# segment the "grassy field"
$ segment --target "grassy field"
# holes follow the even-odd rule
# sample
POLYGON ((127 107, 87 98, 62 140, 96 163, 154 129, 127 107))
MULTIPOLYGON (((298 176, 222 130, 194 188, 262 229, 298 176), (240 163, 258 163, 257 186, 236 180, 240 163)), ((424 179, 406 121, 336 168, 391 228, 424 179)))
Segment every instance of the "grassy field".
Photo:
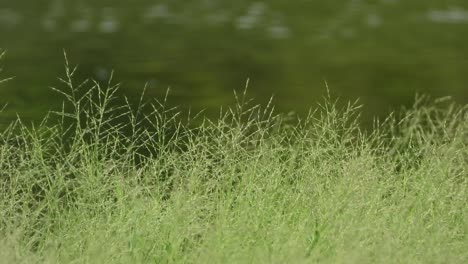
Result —
POLYGON ((0 263, 468 263, 467 213, 468 161, 468 107, 456 105, 447 100, 416 99, 415 107, 390 116, 368 131, 359 128, 359 107, 353 103, 342 109, 329 97, 305 118, 276 114, 270 105, 263 107, 252 105, 243 94, 237 96, 238 105, 220 112, 219 119, 209 120, 168 109, 164 100, 138 104, 134 107, 113 96, 117 86, 104 87, 95 82, 73 83, 74 71, 67 66, 67 73, 58 92, 63 93, 66 102, 62 111, 53 112, 40 124, 33 126, 16 121, 0 134, 0 263))

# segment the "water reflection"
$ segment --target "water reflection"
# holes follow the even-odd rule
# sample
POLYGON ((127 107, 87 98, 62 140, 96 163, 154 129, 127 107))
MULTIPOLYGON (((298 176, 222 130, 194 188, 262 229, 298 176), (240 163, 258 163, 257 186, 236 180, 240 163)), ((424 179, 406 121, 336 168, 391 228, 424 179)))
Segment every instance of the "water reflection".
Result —
POLYGON ((268 29, 269 35, 273 38, 280 39, 284 39, 289 37, 290 33, 290 31, 288 27, 281 23, 281 21, 276 21, 278 22, 274 22, 268 29))
POLYGON ((169 8, 166 3, 160 3, 152 6, 146 9, 145 13, 143 14, 143 18, 145 22, 153 22, 158 19, 164 19, 170 17, 171 15, 169 8))
POLYGON ((91 8, 83 6, 79 8, 79 14, 77 18, 72 20, 70 26, 70 31, 73 32, 78 33, 82 33, 90 31, 92 26, 92 17, 93 13, 91 8))
POLYGON ((115 14, 115 10, 109 7, 103 8, 101 20, 98 27, 100 32, 105 33, 113 33, 119 30, 120 25, 115 14))
POLYGON ((432 10, 427 13, 428 18, 433 22, 440 23, 455 23, 453 24, 462 23, 468 23, 468 10, 458 7, 453 7, 447 10, 432 10))
POLYGON ((414 92, 457 95, 467 99, 466 85, 468 81, 466 73, 468 52, 463 28, 451 25, 468 23, 468 2, 454 0, 451 6, 433 1, 423 3, 419 0, 383 0, 293 1, 271 0, 237 1, 195 0, 191 1, 175 0, 165 1, 137 0, 130 2, 121 0, 107 1, 82 0, 78 1, 45 0, 45 6, 35 1, 3 1, 0 5, 0 32, 3 45, 11 51, 6 68, 19 77, 9 85, 11 89, 0 88, 0 102, 16 100, 19 107, 27 108, 31 99, 49 100, 50 96, 42 95, 39 90, 54 84, 55 76, 59 75, 63 59, 60 54, 64 48, 71 53, 71 62, 79 64, 83 76, 92 76, 101 81, 107 80, 112 69, 116 70, 117 79, 123 81, 131 92, 147 83, 152 96, 159 96, 169 85, 183 104, 218 105, 228 101, 233 89, 241 87, 247 78, 252 79, 254 97, 266 98, 276 93, 279 103, 294 109, 309 107, 314 98, 320 98, 324 78, 342 95, 371 98, 362 103, 374 105, 376 111, 391 103, 411 102, 414 92))
POLYGON ((369 13, 367 17, 367 25, 372 28, 377 28, 381 26, 382 24, 382 18, 376 13, 369 13))
POLYGON ((111 70, 107 69, 108 68, 101 66, 97 66, 94 71, 94 75, 98 81, 104 82, 105 81, 109 80, 111 74, 111 70))
POLYGON ((395 4, 399 1, 397 0, 380 0, 381 3, 386 4, 395 4))
MULTIPOLYGON (((243 14, 234 17, 225 10, 214 8, 214 1, 201 1, 209 12, 204 13, 204 21, 198 17, 183 17, 185 11, 176 12, 171 10, 170 3, 159 3, 146 7, 140 17, 143 23, 153 23, 159 20, 168 22, 177 23, 184 21, 188 24, 205 21, 209 25, 219 25, 231 21, 238 30, 246 30, 263 28, 271 38, 276 39, 289 38, 292 29, 287 25, 284 15, 268 6, 266 2, 254 2, 248 5, 243 14)), ((124 22, 119 20, 114 7, 109 6, 96 10, 87 6, 78 6, 73 12, 69 10, 64 1, 58 0, 52 0, 42 17, 40 23, 45 31, 55 32, 65 19, 69 25, 68 30, 75 33, 89 32, 93 27, 93 14, 97 14, 97 30, 102 33, 115 33, 121 28, 124 22)), ((322 28, 321 36, 331 36, 338 32, 343 36, 348 38, 356 35, 356 30, 345 26, 353 23, 357 18, 362 17, 369 28, 379 28, 383 23, 383 17, 366 3, 360 0, 349 0, 342 10, 333 17, 329 18, 322 28)), ((433 23, 468 23, 468 10, 458 6, 453 6, 445 10, 441 9, 433 9, 426 12, 426 17, 433 23)), ((20 12, 11 8, 1 8, 0 13, 0 25, 6 28, 14 28, 22 22, 24 17, 20 12)), ((399 0, 379 0, 383 4, 396 4, 399 0)))
POLYGON ((237 28, 244 30, 252 29, 253 28, 257 26, 261 23, 267 9, 267 7, 265 3, 261 2, 256 2, 252 4, 251 4, 246 13, 238 18, 236 22, 237 28))
POLYGON ((360 16, 360 15, 364 8, 363 3, 359 0, 351 0, 341 7, 339 12, 334 16, 326 19, 326 21, 320 31, 319 37, 326 40, 334 37, 338 35, 345 38, 353 38, 356 34, 356 30, 350 26, 356 17, 360 16))
MULTIPOLYGON (((215 5, 213 1, 202 1, 204 8, 202 14, 181 9, 177 11, 173 10, 169 3, 158 3, 142 9, 143 11, 140 17, 141 24, 151 24, 163 22, 171 24, 182 24, 187 25, 205 23, 204 26, 220 26, 224 24, 232 24, 237 29, 241 31, 252 30, 263 30, 270 39, 284 39, 290 37, 292 29, 288 26, 286 17, 280 12, 269 7, 266 2, 254 2, 246 6, 244 13, 235 15, 230 12, 215 5)), ((117 32, 129 22, 134 26, 138 20, 124 21, 118 17, 116 9, 111 6, 95 8, 81 4, 74 6, 69 6, 65 5, 65 1, 57 0, 52 0, 40 18, 40 23, 44 31, 54 33, 65 30, 71 33, 82 33, 96 31, 104 34, 117 32)), ((22 21, 22 15, 18 12, 11 9, 0 9, 0 24, 9 27, 15 27, 22 21)), ((379 22, 375 17, 370 17, 370 23, 375 24, 379 22)))
POLYGON ((21 22, 22 18, 22 16, 14 10, 6 8, 7 9, 0 9, 0 25, 1 25, 8 28, 12 28, 16 26, 21 22))
POLYGON ((52 32, 57 30, 58 25, 59 21, 58 20, 62 19, 65 15, 65 7, 62 1, 60 0, 55 0, 50 3, 50 4, 48 9, 43 17, 42 21, 42 25, 45 31, 52 32))

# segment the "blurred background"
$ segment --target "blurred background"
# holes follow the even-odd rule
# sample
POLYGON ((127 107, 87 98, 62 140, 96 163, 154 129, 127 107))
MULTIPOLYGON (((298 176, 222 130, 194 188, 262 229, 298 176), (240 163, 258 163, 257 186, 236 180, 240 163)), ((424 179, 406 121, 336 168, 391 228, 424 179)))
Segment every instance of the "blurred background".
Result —
POLYGON ((0 48, 7 50, 7 55, 0 63, 4 69, 0 77, 16 76, 14 80, 0 84, 0 104, 8 103, 8 107, 0 116, 0 123, 6 124, 18 113, 26 119, 37 119, 50 109, 61 106, 62 98, 51 90, 48 86, 60 86, 57 77, 63 75, 64 60, 62 50, 66 50, 71 63, 80 65, 78 79, 88 77, 105 82, 114 69, 115 80, 122 83, 121 93, 134 99, 139 96, 146 82, 148 86, 147 97, 163 98, 167 88, 171 86, 170 103, 195 110, 205 109, 208 114, 217 113, 220 106, 234 103, 233 90, 242 90, 247 79, 250 78, 249 94, 259 103, 266 103, 273 94, 278 111, 293 111, 300 114, 305 112, 326 94, 325 80, 329 86, 333 96, 338 96, 345 101, 359 99, 364 106, 365 120, 386 114, 391 110, 413 102, 416 93, 437 97, 449 95, 461 103, 468 103, 468 0, 270 0, 266 1, 228 0, 0 0, 0 48))

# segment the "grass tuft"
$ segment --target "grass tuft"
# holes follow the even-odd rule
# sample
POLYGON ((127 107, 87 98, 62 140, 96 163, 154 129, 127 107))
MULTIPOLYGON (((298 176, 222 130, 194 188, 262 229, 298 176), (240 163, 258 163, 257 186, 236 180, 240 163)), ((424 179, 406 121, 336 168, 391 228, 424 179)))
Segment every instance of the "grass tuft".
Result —
POLYGON ((176 108, 168 108, 166 100, 145 102, 142 98, 136 106, 115 96, 120 86, 110 82, 105 85, 91 80, 75 82, 75 69, 66 62, 65 77, 60 79, 63 87, 54 89, 65 97, 65 103, 61 111, 52 112, 37 126, 26 126, 19 118, 0 133, 0 260, 6 263, 331 263, 468 263, 467 242, 468 107, 457 105, 448 100, 417 99, 414 107, 376 124, 372 131, 360 130, 359 105, 351 104, 342 108, 329 97, 305 118, 276 114, 271 103, 264 107, 251 105, 244 94, 236 95, 238 105, 222 112, 215 120, 194 116, 183 118, 176 108))

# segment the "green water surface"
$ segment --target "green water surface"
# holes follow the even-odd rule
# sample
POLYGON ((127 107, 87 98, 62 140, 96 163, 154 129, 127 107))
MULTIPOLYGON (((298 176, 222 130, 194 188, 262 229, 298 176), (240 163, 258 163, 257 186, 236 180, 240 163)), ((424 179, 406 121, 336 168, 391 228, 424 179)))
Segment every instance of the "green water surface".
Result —
POLYGON ((170 102, 184 108, 207 109, 207 114, 216 111, 220 105, 230 105, 233 101, 233 89, 241 89, 250 77, 249 95, 264 104, 273 94, 278 111, 292 111, 303 113, 326 93, 325 80, 334 95, 351 100, 359 99, 366 107, 366 116, 381 115, 398 106, 411 104, 416 93, 428 94, 436 97, 448 95, 463 103, 468 103, 468 1, 460 0, 367 0, 271 0, 267 1, 225 0, 140 0, 124 1, 88 0, 76 1, 54 0, 16 0, 12 1, 0 1, 0 48, 7 50, 7 55, 0 63, 4 69, 0 76, 15 76, 14 80, 0 84, 0 103, 8 103, 8 107, 0 116, 0 123, 6 123, 18 113, 27 119, 36 119, 49 109, 58 107, 63 99, 47 87, 60 85, 56 78, 63 75, 63 48, 67 51, 71 63, 80 65, 77 79, 91 77, 104 82, 114 69, 116 81, 122 82, 122 93, 135 99, 147 83, 147 98, 161 98, 170 86, 170 102))

